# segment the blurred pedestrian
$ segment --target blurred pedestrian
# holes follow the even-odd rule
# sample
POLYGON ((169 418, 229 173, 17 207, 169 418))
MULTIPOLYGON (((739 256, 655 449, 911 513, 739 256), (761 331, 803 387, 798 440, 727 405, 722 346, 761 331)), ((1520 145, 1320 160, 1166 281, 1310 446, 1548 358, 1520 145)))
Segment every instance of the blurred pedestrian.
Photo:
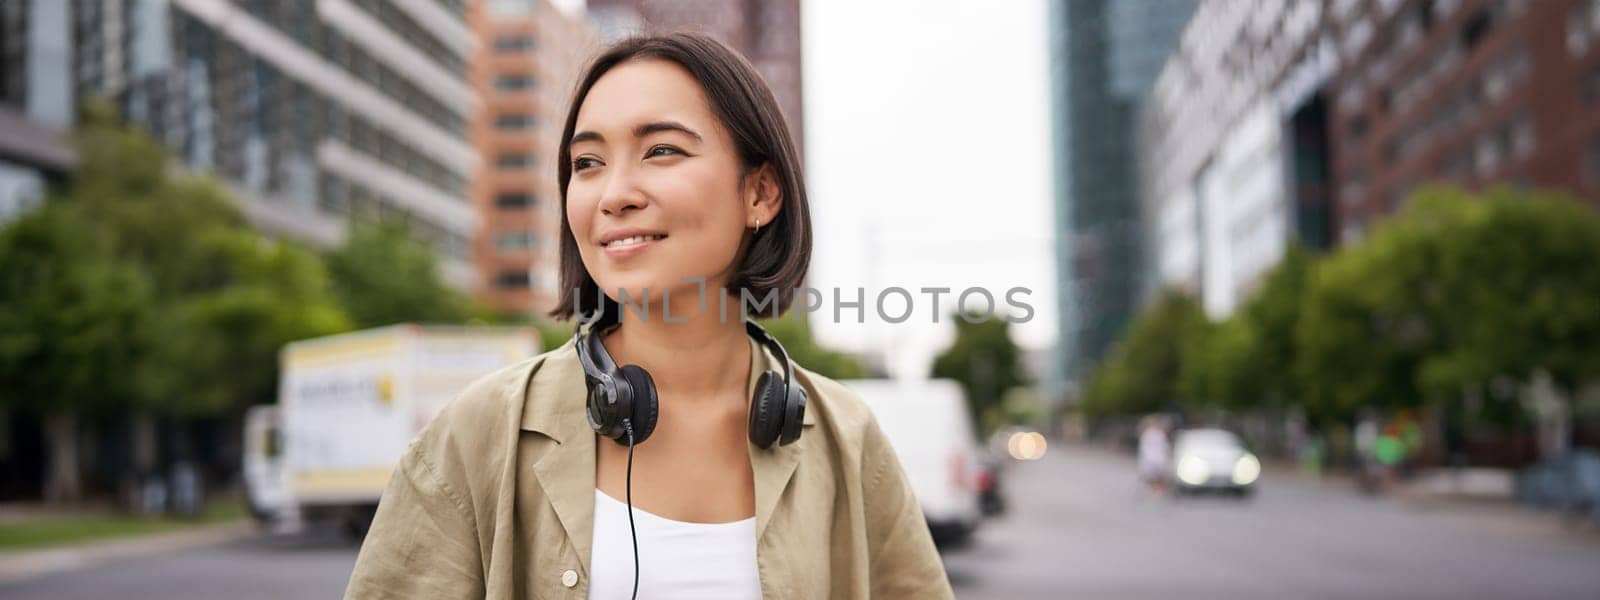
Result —
POLYGON ((1384 467, 1377 457, 1377 450, 1380 432, 1376 417, 1370 410, 1364 411, 1355 429, 1354 442, 1358 466, 1358 482, 1362 491, 1371 494, 1380 492, 1385 479, 1384 467))
POLYGON ((1139 476, 1148 486, 1153 494, 1161 495, 1165 493, 1170 471, 1170 447, 1164 420, 1157 416, 1149 416, 1142 419, 1138 447, 1137 459, 1139 476))

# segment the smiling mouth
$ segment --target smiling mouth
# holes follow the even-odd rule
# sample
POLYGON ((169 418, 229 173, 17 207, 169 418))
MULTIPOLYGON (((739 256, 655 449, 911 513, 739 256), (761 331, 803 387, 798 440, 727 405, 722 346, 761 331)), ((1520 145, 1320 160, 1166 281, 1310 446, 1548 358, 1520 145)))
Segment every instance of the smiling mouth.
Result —
POLYGON ((663 239, 668 236, 664 234, 657 234, 653 235, 638 235, 620 239, 601 244, 605 248, 623 248, 642 244, 663 239))

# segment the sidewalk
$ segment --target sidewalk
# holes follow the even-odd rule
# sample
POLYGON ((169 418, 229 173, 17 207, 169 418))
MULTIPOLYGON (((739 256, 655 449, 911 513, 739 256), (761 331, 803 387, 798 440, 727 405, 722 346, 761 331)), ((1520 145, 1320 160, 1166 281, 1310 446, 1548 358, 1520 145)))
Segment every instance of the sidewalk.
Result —
MULTIPOLYGON (((88 567, 109 560, 164 553, 225 543, 254 535, 257 529, 253 521, 236 519, 216 523, 185 525, 178 529, 149 533, 139 533, 93 539, 33 549, 0 550, 0 583, 4 583, 88 567)), ((83 513, 79 511, 12 505, 0 510, 0 529, 48 519, 74 516, 83 513)))
POLYGON ((1264 465, 1264 470, 1275 478, 1290 479, 1357 497, 1391 500, 1411 512, 1445 520, 1471 520, 1479 526, 1488 526, 1503 533, 1537 537, 1557 534, 1575 542, 1586 544, 1600 543, 1600 525, 1589 519, 1578 518, 1518 503, 1515 493, 1515 474, 1510 470, 1468 467, 1457 470, 1442 468, 1424 470, 1405 480, 1396 480, 1385 490, 1372 496, 1361 491, 1354 475, 1345 471, 1313 477, 1303 472, 1295 464, 1273 461, 1264 465))
MULTIPOLYGON (((1393 497, 1409 503, 1420 504, 1461 503, 1512 506, 1518 506, 1515 495, 1515 475, 1510 470, 1468 467, 1459 469, 1439 468, 1423 470, 1406 479, 1396 479, 1378 495, 1393 497)), ((1315 476, 1307 474, 1296 464, 1284 461, 1274 460, 1265 462, 1262 470, 1277 477, 1294 479, 1358 494, 1363 493, 1354 473, 1346 471, 1324 472, 1315 476)))

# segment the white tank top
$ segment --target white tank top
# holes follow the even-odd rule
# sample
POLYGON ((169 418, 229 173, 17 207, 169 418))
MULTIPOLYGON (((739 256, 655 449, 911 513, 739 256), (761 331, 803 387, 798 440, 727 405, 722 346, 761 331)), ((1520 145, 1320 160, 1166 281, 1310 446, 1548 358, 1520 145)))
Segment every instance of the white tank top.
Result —
MULTIPOLYGON (((756 559, 755 517, 728 523, 707 524, 678 521, 658 516, 635 507, 633 513, 638 540, 639 562, 639 599, 660 600, 747 600, 762 598, 756 559)), ((628 600, 633 590, 634 575, 633 546, 630 538, 627 505, 596 489, 588 599, 593 600, 628 600)))

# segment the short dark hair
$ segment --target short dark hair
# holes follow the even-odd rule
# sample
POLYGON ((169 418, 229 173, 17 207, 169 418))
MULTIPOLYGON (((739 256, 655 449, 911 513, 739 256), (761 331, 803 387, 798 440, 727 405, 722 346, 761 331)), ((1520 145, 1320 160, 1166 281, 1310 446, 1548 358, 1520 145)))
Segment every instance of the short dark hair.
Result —
POLYGON ((770 163, 782 195, 782 207, 771 225, 765 224, 758 230, 728 284, 731 291, 747 292, 754 298, 763 299, 776 290, 778 314, 787 311, 807 272, 812 246, 812 237, 808 203, 798 153, 776 97, 753 66, 737 52, 705 34, 687 32, 632 36, 614 43, 592 60, 579 78, 562 131, 557 160, 561 215, 559 300, 548 316, 564 320, 596 311, 604 294, 589 292, 599 288, 584 265, 566 213, 567 188, 571 178, 571 144, 580 107, 595 82, 610 69, 633 60, 652 58, 670 61, 683 67, 701 86, 713 112, 732 139, 742 166, 742 177, 770 163))

